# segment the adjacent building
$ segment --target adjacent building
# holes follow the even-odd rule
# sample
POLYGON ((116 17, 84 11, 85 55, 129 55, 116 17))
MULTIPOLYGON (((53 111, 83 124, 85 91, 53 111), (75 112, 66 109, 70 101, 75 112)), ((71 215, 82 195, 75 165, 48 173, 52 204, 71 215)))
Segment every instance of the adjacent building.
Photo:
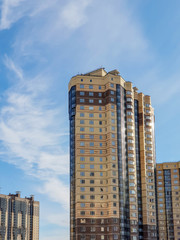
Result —
POLYGON ((35 201, 33 195, 29 198, 21 198, 19 192, 15 194, 4 195, 0 194, 0 240, 39 240, 39 202, 35 201))
POLYGON ((127 82, 122 78, 117 70, 106 72, 104 68, 101 68, 86 74, 83 74, 72 77, 69 84, 69 109, 70 131, 70 181, 71 185, 70 214, 71 240, 139 240, 137 239, 153 240, 157 239, 155 180, 154 172, 155 166, 154 120, 154 111, 151 105, 151 97, 138 92, 138 89, 133 86, 131 82, 127 82))
POLYGON ((180 240, 180 162, 167 162, 169 163, 165 163, 157 164, 156 172, 157 186, 157 197, 158 217, 158 230, 159 240, 180 240))

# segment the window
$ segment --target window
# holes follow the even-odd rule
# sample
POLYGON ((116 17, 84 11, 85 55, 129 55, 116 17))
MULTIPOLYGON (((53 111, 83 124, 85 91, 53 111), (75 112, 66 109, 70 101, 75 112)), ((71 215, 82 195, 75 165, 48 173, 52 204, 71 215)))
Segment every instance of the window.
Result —
POLYGON ((90 211, 90 215, 95 215, 95 212, 94 211, 90 211))
POLYGON ((80 139, 84 139, 85 137, 85 135, 80 135, 80 139))
POLYGON ((83 184, 85 183, 85 180, 84 179, 80 179, 80 183, 83 184))
POLYGON ((99 135, 99 139, 102 140, 102 135, 99 135))
POLYGON ((82 163, 80 166, 81 169, 84 169, 85 167, 84 163, 83 165, 82 163))
POLYGON ((102 109, 102 107, 99 107, 99 111, 103 110, 102 109))
POLYGON ((102 103, 102 100, 100 98, 99 103, 102 103))
POLYGON ((84 85, 82 84, 80 84, 80 88, 83 89, 84 89, 84 85))
POLYGON ((80 189, 81 192, 84 192, 85 190, 84 186, 83 188, 82 186, 80 189))
POLYGON ((80 110, 84 110, 84 106, 80 106, 80 110))
POLYGON ((93 99, 89 99, 89 103, 93 103, 95 101, 93 99))
POLYGON ((89 117, 94 117, 94 115, 95 114, 91 113, 90 112, 89 117))
POLYGON ((94 154, 94 150, 90 150, 90 154, 94 154))
POLYGON ((80 172, 80 176, 85 176, 85 172, 80 172))
POLYGON ((134 115, 133 114, 132 112, 127 111, 127 115, 130 116, 134 115))
POLYGON ((89 85, 89 89, 93 89, 93 85, 89 85))
POLYGON ((85 199, 85 196, 84 195, 80 195, 80 199, 85 199))
POLYGON ((94 132, 94 128, 89 128, 90 133, 91 132, 94 132))
POLYGON ((80 96, 84 96, 86 94, 84 92, 80 92, 80 96))
POLYGON ((85 215, 85 211, 81 211, 80 213, 81 215, 85 215))
POLYGON ((111 109, 115 109, 115 106, 113 105, 111 105, 111 109))
POLYGON ((94 169, 94 165, 90 165, 90 169, 94 169))
POLYGON ((80 157, 80 161, 85 161, 85 157, 80 157))
POLYGON ((115 113, 113 112, 111 112, 111 116, 115 116, 115 113))
POLYGON ((91 194, 90 199, 95 199, 95 197, 96 196, 92 195, 91 194))
POLYGON ((90 176, 94 176, 94 172, 90 172, 90 176))
POLYGON ((90 120, 89 123, 90 125, 94 125, 94 121, 92 120, 90 120))
POLYGON ((98 96, 101 97, 102 97, 102 93, 98 93, 98 96))
POLYGON ((99 146, 102 147, 102 143, 99 143, 99 146))
POLYGON ((99 128, 99 132, 102 132, 102 128, 99 128))
POLYGON ((94 161, 94 157, 90 157, 90 161, 94 161))
POLYGON ((114 88, 114 84, 112 83, 111 82, 110 87, 114 88))
POLYGON ((85 146, 85 142, 80 142, 80 146, 85 146))
POLYGON ((94 180, 90 180, 90 184, 94 184, 94 180))
POLYGON ((80 124, 84 124, 84 120, 80 120, 80 124))
POLYGON ((111 123, 114 124, 115 124, 115 119, 111 119, 111 123))
POLYGON ((101 86, 99 86, 99 89, 101 89, 101 86))
POLYGON ((90 191, 93 192, 94 190, 94 188, 90 188, 90 191))
POLYGON ((95 107, 91 106, 90 105, 89 110, 94 110, 94 108, 95 107))
POLYGON ((80 117, 84 117, 84 113, 80 113, 80 117))
POLYGON ((84 131, 84 127, 83 129, 81 126, 80 131, 84 131))
POLYGON ((94 146, 94 142, 90 142, 89 146, 90 144, 90 147, 92 147, 94 146))
POLYGON ((84 149, 80 149, 80 153, 83 154, 85 153, 85 150, 84 149))

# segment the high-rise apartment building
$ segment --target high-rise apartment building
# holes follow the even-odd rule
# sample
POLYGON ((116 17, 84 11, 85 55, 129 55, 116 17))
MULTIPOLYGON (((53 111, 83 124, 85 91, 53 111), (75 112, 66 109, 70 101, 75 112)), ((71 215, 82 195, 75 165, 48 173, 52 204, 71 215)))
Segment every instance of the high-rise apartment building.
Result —
POLYGON ((0 240, 39 240, 39 202, 35 201, 33 196, 29 198, 21 198, 19 192, 15 194, 4 195, 0 194, 0 240))
POLYGON ((158 230, 159 240, 180 240, 180 162, 167 162, 169 163, 165 163, 157 164, 156 172, 157 184, 157 194, 158 214, 158 230))
POLYGON ((70 217, 71 235, 70 240, 139 240, 137 239, 153 240, 157 239, 156 230, 156 217, 155 184, 154 169, 155 161, 154 126, 154 112, 152 107, 150 97, 137 92, 137 88, 133 87, 131 82, 126 82, 119 74, 117 70, 112 71, 107 73, 102 67, 89 73, 75 76, 70 80, 69 87, 69 108, 70 130, 70 177, 71 189, 70 198, 71 210, 70 217))

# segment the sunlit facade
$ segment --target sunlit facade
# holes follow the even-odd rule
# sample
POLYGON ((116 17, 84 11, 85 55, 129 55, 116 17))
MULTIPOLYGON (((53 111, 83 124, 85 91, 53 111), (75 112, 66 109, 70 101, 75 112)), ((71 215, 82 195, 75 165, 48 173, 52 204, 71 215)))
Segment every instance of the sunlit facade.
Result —
POLYGON ((69 87, 69 109, 70 131, 70 177, 71 189, 70 212, 71 240, 116 240, 125 239, 136 240, 140 239, 153 240, 157 239, 156 218, 155 183, 154 171, 155 163, 154 122, 154 113, 151 103, 150 97, 138 92, 137 88, 133 87, 131 82, 127 82, 122 78, 117 70, 112 71, 107 73, 102 67, 89 73, 75 76, 70 80, 69 87))
POLYGON ((169 163, 165 163, 157 164, 156 174, 157 182, 157 194, 158 214, 158 230, 159 240, 180 240, 180 162, 167 162, 169 163))
POLYGON ((15 194, 4 195, 0 194, 0 240, 39 240, 39 202, 35 201, 33 195, 29 198, 21 198, 19 192, 15 194))

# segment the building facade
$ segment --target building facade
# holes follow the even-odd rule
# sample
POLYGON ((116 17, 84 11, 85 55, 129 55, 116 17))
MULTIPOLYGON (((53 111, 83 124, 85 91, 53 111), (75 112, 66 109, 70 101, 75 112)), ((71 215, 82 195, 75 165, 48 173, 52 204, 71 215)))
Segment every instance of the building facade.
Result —
POLYGON ((39 240, 39 202, 35 201, 33 196, 29 198, 21 198, 19 192, 15 194, 4 195, 0 194, 0 240, 39 240))
POLYGON ((69 109, 70 131, 70 182, 71 186, 70 193, 70 240, 128 240, 149 239, 153 240, 157 239, 156 218, 155 183, 154 169, 155 165, 154 122, 154 113, 151 103, 151 97, 137 92, 137 88, 133 87, 131 82, 126 82, 119 74, 117 70, 112 71, 107 73, 102 67, 92 72, 82 75, 77 75, 70 80, 69 87, 69 109))
POLYGON ((157 186, 157 194, 158 214, 158 230, 159 240, 180 240, 180 162, 172 162, 170 163, 165 163, 157 164, 156 172, 157 186))

